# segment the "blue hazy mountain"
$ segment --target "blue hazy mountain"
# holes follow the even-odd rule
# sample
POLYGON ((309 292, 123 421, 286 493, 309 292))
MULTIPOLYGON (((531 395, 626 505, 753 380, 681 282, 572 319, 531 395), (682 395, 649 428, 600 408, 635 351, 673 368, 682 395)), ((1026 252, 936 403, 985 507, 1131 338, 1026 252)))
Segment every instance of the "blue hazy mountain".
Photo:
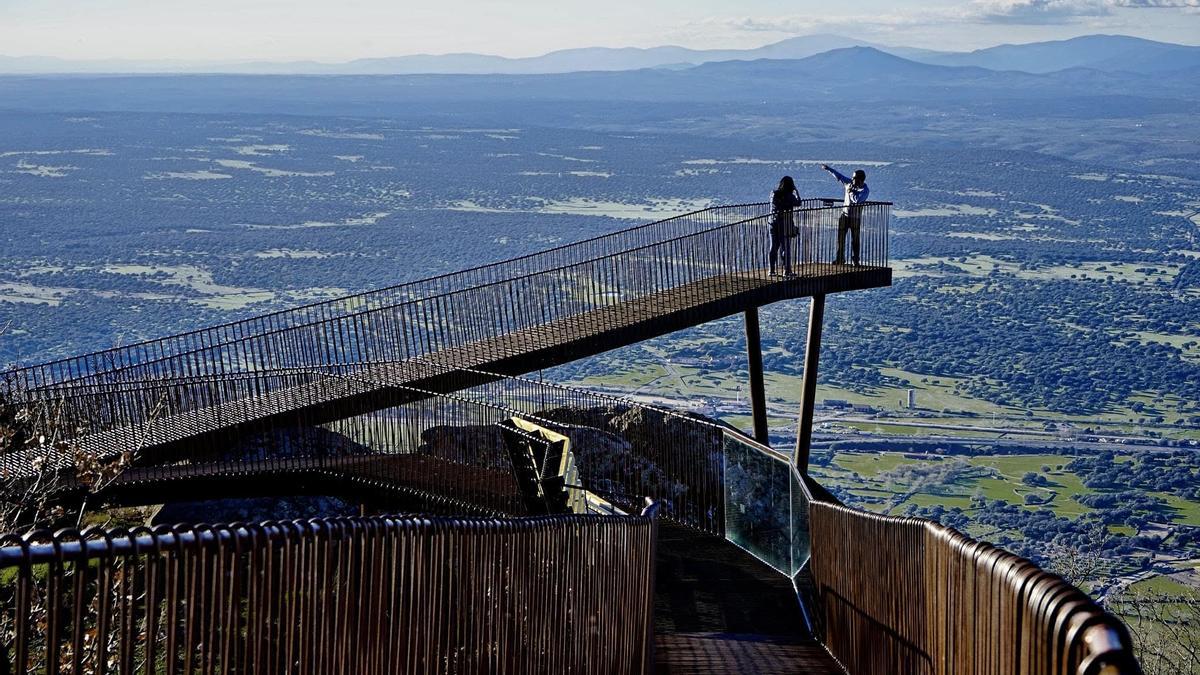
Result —
MULTIPOLYGON (((441 73, 448 74, 545 74, 590 71, 616 71, 683 66, 722 61, 742 61, 762 59, 800 59, 834 49, 850 46, 866 46, 867 42, 835 35, 813 35, 789 39, 754 49, 738 50, 697 50, 674 46, 647 48, 610 48, 596 47, 560 50, 536 57, 514 59, 476 54, 423 55, 353 61, 345 65, 344 71, 363 74, 441 73)), ((344 69, 334 65, 330 72, 344 69)))
MULTIPOLYGON (((360 59, 342 63, 321 63, 313 61, 285 62, 213 62, 108 60, 94 61, 70 61, 49 57, 0 57, 0 73, 27 74, 72 73, 157 73, 313 74, 547 74, 586 71, 615 71, 651 68, 688 66, 717 61, 771 59, 800 59, 834 49, 851 46, 878 46, 862 40, 827 34, 791 38, 754 49, 700 50, 674 46, 662 46, 650 48, 616 48, 594 47, 559 50, 535 57, 513 58, 474 53, 426 54, 360 59)), ((899 53, 920 52, 897 47, 899 53)))
POLYGON ((499 102, 543 105, 547 103, 674 103, 687 102, 760 104, 769 101, 904 101, 985 104, 1019 101, 1039 101, 1051 107, 1065 105, 1072 99, 1110 96, 1116 106, 1119 100, 1169 101, 1155 110, 1187 112, 1200 96, 1200 82, 1178 81, 1169 92, 1146 90, 1141 76, 1081 69, 1042 74, 988 70, 980 67, 940 66, 908 60, 866 46, 827 51, 804 59, 713 62, 679 70, 661 69, 538 75, 275 76, 251 75, 0 76, 0 106, 11 109, 188 112, 249 112, 386 116, 407 106, 449 102, 480 104, 499 102))
POLYGON ((1074 68, 1146 74, 1177 72, 1200 66, 1200 47, 1172 44, 1125 36, 1095 35, 1059 41, 1014 45, 1008 44, 964 53, 942 52, 899 46, 884 46, 845 36, 822 34, 791 38, 754 49, 700 50, 674 46, 646 48, 615 48, 593 47, 562 50, 528 58, 510 58, 476 53, 428 54, 362 59, 341 63, 322 63, 314 61, 274 62, 193 62, 178 60, 139 61, 129 60, 70 61, 51 57, 0 57, 0 73, 19 74, 82 73, 180 73, 373 75, 396 74, 549 74, 591 71, 619 71, 655 68, 679 68, 715 62, 801 59, 845 47, 871 47, 894 55, 934 65, 983 67, 988 69, 1046 73, 1074 68))
POLYGON ((997 70, 1009 70, 1033 73, 1045 73, 1073 68, 1084 68, 1109 72, 1124 72, 1144 74, 1164 74, 1184 71, 1200 67, 1200 47, 1158 42, 1129 36, 1111 35, 1089 35, 1066 40, 1023 44, 1007 44, 965 53, 941 53, 911 54, 914 59, 933 64, 956 66, 974 66, 997 70))

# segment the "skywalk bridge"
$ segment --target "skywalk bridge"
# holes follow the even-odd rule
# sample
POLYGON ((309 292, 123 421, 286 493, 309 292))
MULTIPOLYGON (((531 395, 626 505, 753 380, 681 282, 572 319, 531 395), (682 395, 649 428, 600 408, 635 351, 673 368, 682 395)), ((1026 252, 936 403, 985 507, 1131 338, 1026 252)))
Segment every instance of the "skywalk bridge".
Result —
MULTIPOLYGON (((54 414, 86 457, 134 456, 133 465, 94 489, 93 498, 113 504, 273 494, 346 495, 371 513, 429 513, 253 524, 181 525, 0 535, 0 672, 64 673, 749 672, 843 673, 1137 673, 1125 628, 1077 590, 1026 561, 927 521, 871 515, 845 508, 807 476, 807 455, 825 294, 888 285, 887 203, 863 207, 861 265, 833 265, 841 206, 816 199, 797 210, 792 277, 767 275, 768 205, 716 207, 496 264, 3 374, 5 400, 54 414), (693 416, 517 375, 739 313, 745 313, 755 436, 693 416), (799 297, 812 297, 798 437, 786 453, 768 447, 757 307, 799 297)), ((5 482, 72 469, 81 456, 36 448, 0 457, 5 482)))
POLYGON ((777 301, 889 285, 892 275, 887 263, 887 228, 890 204, 879 202, 862 206, 860 265, 836 265, 837 222, 843 208, 826 200, 810 200, 795 212, 800 234, 793 241, 793 277, 768 275, 769 204, 710 208, 499 263, 9 372, 0 379, 10 400, 57 400, 85 431, 81 444, 99 453, 130 447, 153 448, 196 440, 261 418, 313 413, 331 419, 396 403, 394 385, 448 392, 445 375, 466 368, 512 376, 558 365, 734 314, 746 312, 755 398, 756 435, 765 441, 765 403, 762 394, 757 308, 777 301), (368 388, 329 386, 324 374, 357 374, 374 384, 368 388), (83 400, 93 408, 71 408, 83 400))

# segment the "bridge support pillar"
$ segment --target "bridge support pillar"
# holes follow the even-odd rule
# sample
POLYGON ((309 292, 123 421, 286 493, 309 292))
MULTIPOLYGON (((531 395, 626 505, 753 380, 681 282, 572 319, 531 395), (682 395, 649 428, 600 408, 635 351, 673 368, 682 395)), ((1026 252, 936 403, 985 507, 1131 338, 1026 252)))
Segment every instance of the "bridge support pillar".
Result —
POLYGON ((825 295, 813 295, 811 300, 809 322, 803 374, 800 411, 797 423, 797 438, 794 456, 795 464, 801 473, 806 473, 809 463, 816 394, 818 367, 825 301, 825 295))
POLYGON ((751 308, 745 312, 745 324, 750 381, 750 398, 752 410, 753 430, 754 439, 764 445, 769 445, 769 434, 767 420, 764 375, 759 318, 757 308, 751 308))

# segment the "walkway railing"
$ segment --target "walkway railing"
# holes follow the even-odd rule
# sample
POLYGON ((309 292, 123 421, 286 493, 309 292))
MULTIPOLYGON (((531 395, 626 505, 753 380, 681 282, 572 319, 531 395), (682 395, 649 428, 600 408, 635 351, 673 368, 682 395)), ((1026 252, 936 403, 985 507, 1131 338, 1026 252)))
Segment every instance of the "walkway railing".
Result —
POLYGON ((645 405, 628 399, 591 392, 587 390, 518 377, 492 377, 484 384, 469 384, 480 379, 477 372, 463 371, 456 375, 464 380, 463 386, 453 386, 456 397, 502 407, 506 411, 555 428, 572 438, 586 488, 629 510, 636 508, 648 497, 660 505, 662 518, 716 535, 724 533, 725 492, 723 488, 724 457, 727 439, 740 436, 737 431, 696 417, 645 405))
MULTIPOLYGON (((848 213, 840 204, 808 203, 792 213, 792 278, 766 276, 771 218, 765 204, 709 209, 484 267, 3 374, 0 392, 11 403, 43 406, 96 457, 154 446, 109 487, 178 486, 183 481, 323 473, 391 487, 489 512, 521 515, 538 506, 513 478, 515 458, 551 458, 550 443, 559 443, 562 488, 596 496, 566 503, 617 505, 630 512, 651 496, 666 518, 731 541, 799 584, 807 569, 817 590, 809 619, 850 673, 1136 673, 1125 628, 1074 588, 1026 561, 927 521, 862 513, 817 498, 789 458, 721 425, 611 397, 478 369, 641 326, 671 315, 711 316, 711 304, 746 305, 766 288, 799 291, 814 279, 887 268, 888 203, 872 203, 848 213), (362 396, 379 399, 373 408, 341 404, 362 396), (204 444, 170 443, 209 433, 204 444), (437 390, 414 385, 434 378, 437 390)), ((644 672, 649 666, 654 525, 651 517, 582 515, 515 520, 376 518, 0 536, 0 666, 10 672, 400 672, 432 670, 472 672, 644 672)), ((0 457, 0 475, 11 481, 33 466, 70 469, 74 456, 34 456, 24 450, 0 457)))
POLYGON ((889 672, 938 675, 975 674, 1084 675, 1140 673, 1126 628, 1076 588, 1024 559, 924 519, 881 516, 815 500, 810 505, 812 548, 812 576, 816 586, 826 647, 853 675, 889 672))
MULTIPOLYGON (((228 348, 251 339, 305 327, 317 327, 339 318, 361 315, 428 298, 557 269, 705 230, 769 213, 770 204, 753 204, 712 207, 502 261, 464 270, 274 312, 211 327, 17 369, 6 374, 10 384, 27 390, 110 373, 120 373, 140 364, 143 376, 174 378, 237 371, 243 360, 262 356, 252 352, 236 358, 210 358, 222 347, 228 348)), ((819 206, 822 200, 807 200, 806 205, 819 206)))
MULTIPOLYGON (((242 416, 286 412, 300 405, 321 405, 366 392, 331 386, 312 371, 362 375, 384 387, 416 380, 431 369, 486 367, 520 358, 527 368, 556 348, 571 356, 569 345, 626 330, 629 335, 607 341, 640 339, 639 326, 666 316, 687 316, 714 302, 737 304, 738 295, 768 286, 799 287, 816 277, 845 274, 860 268, 827 263, 836 255, 843 206, 800 209, 792 215, 800 234, 791 244, 801 251, 793 264, 798 275, 789 280, 769 279, 765 271, 771 216, 762 216, 701 230, 704 221, 667 221, 603 239, 605 247, 669 229, 686 229, 690 233, 561 267, 463 289, 348 313, 335 312, 333 303, 318 306, 333 317, 230 339, 228 334, 195 333, 109 352, 4 374, 8 399, 19 403, 63 405, 84 433, 119 432, 169 418, 173 426, 157 425, 164 435, 147 442, 167 442, 210 431, 222 418, 236 423, 242 416), (370 372, 381 364, 410 363, 407 373, 388 365, 393 381, 385 382, 370 372), (172 340, 189 342, 188 352, 162 356, 178 349, 164 347, 172 340), (30 389, 60 376, 74 378, 30 389)), ((886 230, 889 204, 864 205, 861 215, 862 265, 878 270, 887 263, 886 230)), ((286 324, 301 315, 270 315, 263 321, 286 324)), ((561 250, 588 253, 590 244, 561 250)), ((243 321, 237 331, 263 326, 243 321)), ((695 324, 712 317, 702 313, 695 324)))
MULTIPOLYGON (((367 413, 345 415, 331 421, 308 410, 285 419, 229 422, 219 418, 228 408, 210 405, 192 413, 200 425, 226 428, 226 434, 203 444, 189 444, 179 450, 143 452, 138 466, 125 472, 120 483, 169 485, 172 480, 239 475, 264 477, 306 471, 325 471, 469 501, 497 513, 522 514, 499 424, 516 415, 568 434, 576 452, 584 487, 629 510, 637 510, 648 496, 660 504, 663 518, 720 536, 725 533, 726 472, 740 470, 740 465, 725 462, 729 448, 754 443, 736 430, 694 417, 568 386, 478 371, 442 369, 449 395, 395 384, 390 390, 408 401, 367 413)), ((179 414, 173 407, 181 391, 206 400, 220 400, 224 391, 253 392, 276 380, 318 391, 363 392, 395 379, 388 367, 411 369, 413 364, 378 364, 375 368, 348 375, 312 372, 270 372, 180 382, 174 390, 167 381, 145 385, 72 388, 72 397, 59 403, 74 414, 62 418, 65 424, 87 429, 97 405, 109 401, 115 391, 132 398, 144 390, 152 392, 160 412, 170 417, 179 414)), ((113 444, 91 448, 98 456, 111 456, 138 443, 158 422, 118 426, 122 433, 97 436, 113 444)), ((7 476, 19 476, 27 457, 9 455, 0 459, 7 476)), ((73 457, 63 455, 56 462, 69 470, 73 457)))
POLYGON ((515 520, 385 517, 139 529, 44 532, 0 538, 0 673, 358 673, 378 675, 417 672, 506 673, 646 673, 652 669, 654 518, 643 516, 562 516, 515 520))
MULTIPOLYGON (((636 321, 640 312, 687 311, 713 298, 703 281, 735 285, 766 269, 770 215, 728 222, 731 218, 766 209, 761 205, 708 210, 505 263, 181 335, 13 371, 0 378, 11 395, 69 383, 134 382, 337 365, 349 368, 382 360, 393 361, 421 358, 440 360, 461 359, 468 347, 475 366, 516 352, 546 347, 539 330, 560 321, 575 320, 583 335, 600 333, 620 321, 636 321), (599 313, 626 304, 628 315, 599 313)), ((850 270, 821 268, 835 257, 841 206, 798 209, 795 268, 802 274, 830 274, 850 270)), ((862 265, 870 267, 887 265, 886 229, 890 204, 874 203, 861 208, 862 265)))
MULTIPOLYGON (((285 477, 313 471, 349 477, 387 487, 403 488, 445 499, 460 500, 500 514, 526 515, 506 444, 506 435, 525 433, 503 426, 509 418, 522 412, 502 397, 486 398, 444 394, 398 385, 393 389, 408 401, 366 413, 345 415, 330 421, 309 411, 290 416, 285 422, 266 420, 237 423, 220 442, 186 446, 172 452, 143 455, 139 466, 125 471, 117 481, 117 489, 134 484, 169 490, 172 484, 187 479, 217 480, 230 476, 285 477)), ((354 376, 320 375, 320 387, 339 387, 347 391, 370 390, 375 382, 354 376)), ((528 443, 545 447, 545 440, 526 435, 528 443)), ((643 502, 640 496, 626 506, 640 508, 643 502)))
MULTIPOLYGON (((145 451, 117 481, 122 485, 167 486, 182 479, 218 479, 222 476, 277 476, 315 471, 416 491, 441 499, 464 500, 493 513, 524 514, 499 425, 513 415, 532 420, 571 436, 584 487, 628 510, 637 510, 648 496, 660 504, 663 518, 723 537, 727 531, 746 547, 764 537, 762 508, 776 492, 771 469, 789 464, 736 430, 697 417, 563 385, 472 370, 428 367, 443 374, 448 395, 402 385, 389 385, 393 395, 408 401, 366 413, 340 415, 331 421, 328 414, 316 415, 303 397, 292 399, 303 410, 284 419, 221 419, 231 409, 217 404, 230 392, 249 395, 280 383, 314 394, 367 392, 396 379, 390 368, 413 369, 413 363, 395 363, 342 375, 330 372, 280 371, 131 385, 95 385, 71 387, 70 397, 58 400, 62 424, 109 443, 89 447, 96 456, 111 457, 160 432, 154 429, 185 413, 197 426, 223 428, 225 433, 201 444, 185 444, 179 449, 145 451), (166 419, 139 423, 137 416, 122 420, 114 432, 98 434, 112 423, 96 410, 114 400, 136 401, 141 393, 147 397, 137 412, 155 410, 166 419), (212 402, 187 412, 175 408, 179 400, 212 402), (725 511, 730 500, 744 507, 734 514, 725 511)), ((15 477, 28 470, 30 456, 9 454, 0 458, 4 476, 15 477)), ((75 458, 68 454, 53 458, 49 448, 40 452, 44 470, 54 465, 69 471, 75 458)))
POLYGON ((844 507, 799 474, 789 457, 746 440, 726 448, 727 539, 792 579, 800 595, 809 596, 810 583, 816 589, 804 606, 810 627, 851 675, 886 673, 936 674, 1127 675, 1140 673, 1125 626, 1076 588, 1028 561, 925 519, 884 516, 844 507))

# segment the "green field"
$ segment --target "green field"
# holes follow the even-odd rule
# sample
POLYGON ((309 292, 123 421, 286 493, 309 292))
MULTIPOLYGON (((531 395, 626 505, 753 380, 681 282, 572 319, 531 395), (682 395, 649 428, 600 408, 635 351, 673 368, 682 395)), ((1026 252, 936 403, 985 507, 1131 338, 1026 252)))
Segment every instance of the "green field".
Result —
MULTIPOLYGON (((926 375, 896 368, 879 368, 880 374, 898 381, 899 385, 868 387, 857 390, 825 384, 817 386, 818 404, 832 399, 889 412, 889 416, 876 422, 844 422, 845 426, 866 432, 902 435, 988 436, 992 433, 964 429, 939 429, 905 424, 918 422, 967 427, 996 426, 1019 431, 1042 432, 1047 422, 1070 424, 1078 430, 1093 427, 1114 434, 1139 435, 1154 431, 1173 439, 1200 439, 1200 430, 1177 427, 1176 423, 1195 414, 1190 408, 1193 402, 1155 392, 1141 392, 1130 397, 1126 404, 1089 415, 1068 415, 1044 409, 1000 405, 960 393, 967 380, 955 377, 926 375), (917 409, 927 417, 917 417, 905 406, 909 389, 915 390, 917 409), (1131 408, 1137 403, 1145 407, 1140 413, 1131 408)), ((665 351, 653 350, 660 363, 630 365, 616 364, 605 374, 586 377, 571 384, 659 395, 681 401, 704 399, 740 401, 747 407, 748 389, 746 371, 711 370, 693 365, 671 365, 665 351)), ((765 374, 766 394, 774 406, 798 407, 802 379, 798 376, 769 372, 765 374)), ((1200 336, 1142 333, 1137 339, 1171 344, 1180 347, 1195 341, 1185 354, 1200 359, 1200 336)), ((688 344, 725 344, 716 338, 695 338, 688 344)), ((818 419, 830 413, 820 411, 818 419)), ((1043 433, 1030 437, 1047 437, 1043 433)))
POLYGON ((1166 501, 1169 507, 1175 510, 1176 514, 1177 522, 1188 525, 1200 526, 1200 504, 1184 499, 1176 495, 1158 492, 1150 492, 1149 495, 1160 497, 1166 501))
MULTIPOLYGON (((1035 509, 1049 509, 1059 517, 1077 518, 1093 510, 1073 499, 1075 495, 1091 494, 1096 492, 1084 486, 1078 476, 1060 468, 1070 461, 1069 457, 1051 454, 1025 454, 1021 455, 987 455, 967 458, 967 465, 979 470, 950 484, 915 492, 893 508, 893 512, 902 512, 908 504, 926 507, 936 505, 969 509, 971 497, 978 495, 1035 509), (1021 482, 1027 472, 1043 474, 1050 483, 1045 487, 1028 487, 1021 482), (1048 502, 1036 505, 1024 505, 1025 495, 1031 493, 1048 502), (1042 465, 1050 468, 1049 473, 1041 472, 1042 465)), ((869 491, 875 496, 891 496, 893 500, 909 493, 909 486, 887 474, 902 466, 922 464, 922 460, 892 452, 878 453, 838 452, 830 466, 814 469, 814 473, 823 484, 844 486, 856 493, 869 491)), ((1160 495, 1176 510, 1179 524, 1200 524, 1200 507, 1173 495, 1160 495)), ((1110 531, 1127 535, 1134 534, 1131 528, 1116 525, 1110 531)), ((947 456, 942 462, 954 461, 954 457, 947 456)), ((869 504, 869 508, 887 508, 869 504)))
POLYGON ((848 471, 867 477, 874 476, 881 471, 890 471, 903 464, 916 464, 920 460, 908 459, 897 453, 881 453, 877 454, 855 453, 839 453, 834 461, 840 466, 848 471))
POLYGON ((1191 587, 1178 581, 1170 576, 1162 575, 1158 575, 1136 582, 1130 586, 1132 590, 1149 593, 1172 595, 1179 595, 1194 591, 1191 587))
POLYGON ((590 376, 581 381, 580 385, 592 384, 607 387, 637 389, 666 375, 666 371, 662 366, 655 364, 641 364, 636 367, 610 373, 600 376, 590 376))

